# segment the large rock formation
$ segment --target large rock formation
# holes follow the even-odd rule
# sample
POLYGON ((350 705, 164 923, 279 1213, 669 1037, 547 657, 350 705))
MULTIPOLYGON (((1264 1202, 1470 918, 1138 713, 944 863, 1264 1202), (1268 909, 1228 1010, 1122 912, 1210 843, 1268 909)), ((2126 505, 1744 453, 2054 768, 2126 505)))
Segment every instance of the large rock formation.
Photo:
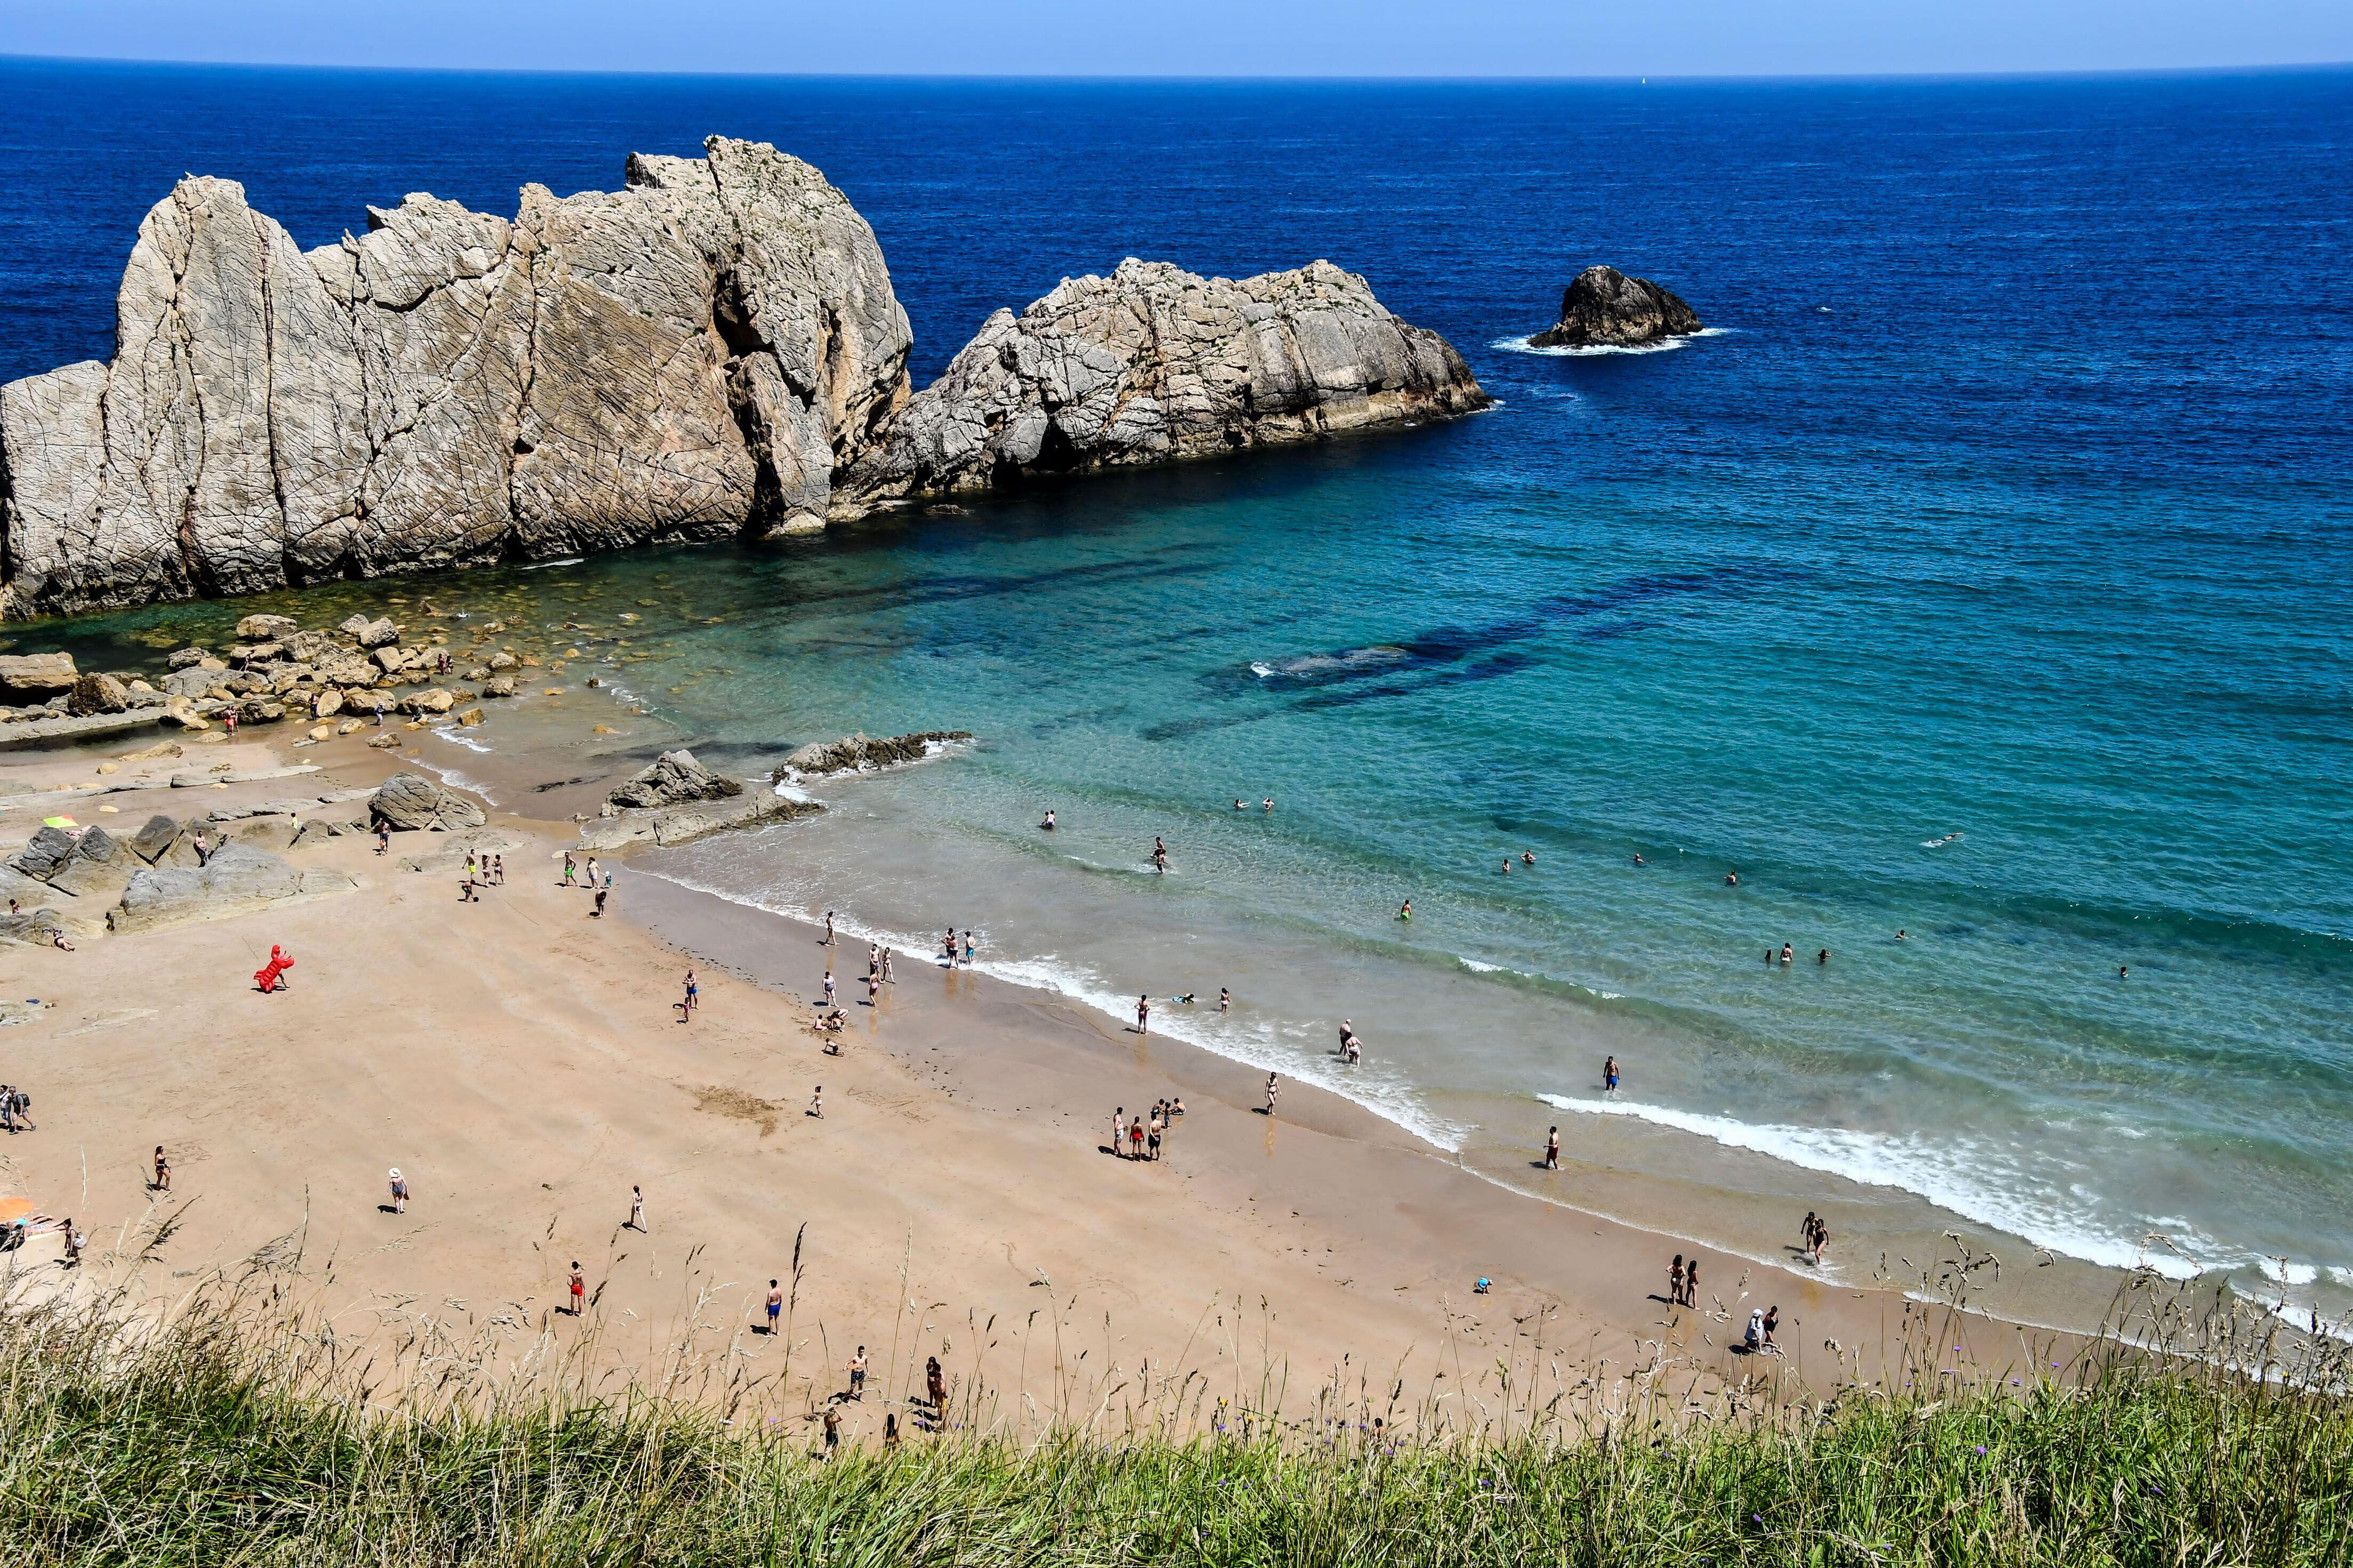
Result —
POLYGON ((229 180, 186 177, 143 221, 119 292, 116 353, 0 386, 0 616, 8 618, 642 543, 814 530, 919 491, 981 489, 1026 471, 1144 463, 1464 413, 1489 401, 1445 340, 1392 318, 1360 279, 1324 263, 1236 282, 1131 260, 1111 277, 1071 279, 1018 317, 1000 310, 933 388, 908 402, 909 329, 871 227, 815 168, 764 144, 710 138, 702 159, 631 155, 624 190, 561 197, 529 184, 512 220, 419 194, 370 213, 367 233, 305 252, 229 180))
POLYGON ((1025 473, 1142 464, 1310 439, 1359 427, 1450 416, 1484 408, 1490 402, 1456 351, 1437 332, 1403 323, 1382 307, 1364 279, 1325 262, 1237 281, 1129 258, 1110 276, 1069 279, 1018 315, 1000 309, 933 385, 913 397, 845 484, 854 506, 924 491, 972 490, 1005 484, 1025 473))
POLYGON ((836 470, 904 396, 909 330, 870 226, 814 168, 765 145, 711 138, 703 159, 632 156, 626 190, 559 198, 529 185, 512 221, 418 194, 371 214, 368 233, 304 253, 229 180, 185 178, 143 222, 118 296, 117 353, 0 387, 0 506, 9 572, 0 606, 9 616, 203 595, 237 595, 300 583, 771 528, 822 527, 836 470))
POLYGON ((1702 322, 1691 307, 1676 294, 1648 279, 1630 277, 1608 266, 1594 266, 1580 272, 1564 292, 1559 322, 1528 340, 1533 347, 1632 346, 1701 331, 1702 322))
POLYGON ((742 795, 744 787, 739 781, 717 773, 697 761, 689 751, 681 750, 659 754, 659 760, 608 794, 608 805, 623 808, 654 808, 698 801, 723 799, 742 795))

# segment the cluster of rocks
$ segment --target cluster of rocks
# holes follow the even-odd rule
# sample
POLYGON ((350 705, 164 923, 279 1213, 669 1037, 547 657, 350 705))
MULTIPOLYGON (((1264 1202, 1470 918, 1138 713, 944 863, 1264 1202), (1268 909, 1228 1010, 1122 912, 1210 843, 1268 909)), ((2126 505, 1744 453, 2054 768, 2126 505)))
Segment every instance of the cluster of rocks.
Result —
POLYGON ((1361 279, 1326 263, 1234 282, 1130 259, 1110 277, 1071 279, 1018 316, 1000 310, 933 388, 914 395, 905 370, 913 337, 871 226, 815 167, 765 144, 710 137, 701 159, 631 155, 623 190, 565 196, 528 184, 512 219, 419 194, 369 213, 366 232, 305 252, 232 181, 186 176, 142 221, 118 292, 116 353, 0 385, 0 616, 31 616, 665 542, 815 531, 923 490, 986 489, 1026 472, 1155 461, 1466 412, 1489 402, 1461 360, 1437 334, 1396 321, 1361 279))
POLYGON ((1702 331, 1701 319, 1683 299, 1651 280, 1629 276, 1609 266, 1593 266, 1579 273, 1564 292, 1558 322, 1528 339, 1532 347, 1635 346, 1702 331))
POLYGON ((716 773, 682 750, 662 753, 656 762, 609 793, 598 817, 582 824, 581 847, 605 852, 639 842, 666 846, 689 842, 727 829, 810 814, 821 808, 813 803, 781 796, 768 790, 747 791, 742 782, 716 773))
POLYGON ((49 932, 65 929, 132 931, 238 913, 291 898, 344 891, 355 886, 351 877, 321 868, 296 869, 279 852, 331 829, 323 817, 301 822, 298 814, 353 798, 353 794, 283 801, 184 819, 158 814, 133 834, 117 834, 95 826, 74 833, 45 825, 0 870, 0 896, 20 907, 0 921, 0 940, 43 942, 49 932))
POLYGON ((827 742, 812 742, 793 752, 773 775, 773 782, 782 783, 877 769, 922 761, 938 753, 945 746, 972 740, 972 732, 959 730, 922 731, 886 739, 873 739, 860 733, 827 742))
MULTIPOLYGON (((540 663, 537 658, 487 646, 498 623, 476 627, 467 645, 452 645, 449 628, 435 626, 415 635, 387 618, 353 616, 333 629, 305 629, 284 615, 253 615, 237 622, 236 642, 217 651, 193 646, 171 653, 164 672, 77 672, 68 653, 0 657, 0 695, 23 696, 62 682, 62 689, 36 706, 0 708, 0 724, 47 720, 23 733, 23 740, 69 739, 100 731, 104 719, 171 723, 200 731, 232 713, 242 726, 296 721, 326 723, 341 733, 353 732, 379 714, 397 713, 418 722, 453 713, 461 724, 480 722, 476 699, 514 696, 518 670, 540 663)), ((0 742, 16 738, 0 729, 0 742)))

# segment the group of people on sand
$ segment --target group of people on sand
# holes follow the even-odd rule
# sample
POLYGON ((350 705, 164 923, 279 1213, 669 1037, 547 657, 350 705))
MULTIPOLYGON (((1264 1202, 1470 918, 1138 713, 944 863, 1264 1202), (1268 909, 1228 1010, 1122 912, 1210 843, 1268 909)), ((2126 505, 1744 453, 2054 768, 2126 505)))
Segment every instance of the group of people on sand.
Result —
POLYGON ((36 1131, 37 1127, 28 1115, 30 1098, 20 1087, 0 1083, 0 1129, 12 1136, 21 1131, 36 1131))
POLYGON ((460 901, 480 902, 478 889, 504 884, 502 854, 479 855, 470 848, 465 857, 460 887, 460 901))
POLYGON ((574 854, 568 850, 564 855, 560 885, 566 888, 584 886, 593 891, 594 902, 591 918, 600 918, 606 910, 607 900, 614 882, 614 875, 610 868, 602 867, 594 854, 586 857, 585 867, 585 881, 575 879, 581 875, 582 868, 576 864, 574 854))
POLYGON ((1124 1107, 1117 1108, 1112 1119, 1112 1150, 1116 1157, 1140 1161, 1157 1161, 1163 1156, 1164 1138, 1186 1111, 1179 1095, 1155 1101, 1148 1121, 1140 1114, 1130 1120, 1124 1107))

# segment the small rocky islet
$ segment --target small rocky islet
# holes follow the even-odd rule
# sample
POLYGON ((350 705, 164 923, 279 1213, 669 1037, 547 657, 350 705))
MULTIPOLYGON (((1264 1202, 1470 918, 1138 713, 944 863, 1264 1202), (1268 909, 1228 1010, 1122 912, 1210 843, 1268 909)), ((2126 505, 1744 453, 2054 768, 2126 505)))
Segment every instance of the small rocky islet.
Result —
POLYGON ((1557 322, 1527 340, 1530 347, 1634 347, 1701 331, 1704 323, 1689 304, 1673 292, 1647 279, 1632 277, 1607 265, 1586 268, 1564 291, 1557 322))

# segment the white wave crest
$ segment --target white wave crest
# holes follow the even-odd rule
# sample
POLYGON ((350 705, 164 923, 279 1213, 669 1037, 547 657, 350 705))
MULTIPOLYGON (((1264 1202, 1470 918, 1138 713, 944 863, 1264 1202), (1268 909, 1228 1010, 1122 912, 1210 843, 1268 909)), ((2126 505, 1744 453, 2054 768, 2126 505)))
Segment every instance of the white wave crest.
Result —
POLYGON ((1952 1212, 2009 1232, 2056 1253, 2114 1268, 2148 1267, 2170 1278, 2189 1279, 2206 1267, 2224 1266, 2219 1248, 2202 1237, 2172 1237, 2195 1260, 2144 1247, 2138 1240, 2084 1228, 2046 1181, 1989 1144, 1966 1140, 1943 1142, 1915 1135, 1890 1135, 1839 1129, 1746 1123, 1734 1119, 1633 1102, 1539 1094, 1536 1099, 1559 1110, 1588 1114, 1631 1118, 1860 1183, 1912 1193, 1952 1212))
POLYGON ((1698 339, 1727 335, 1732 329, 1707 326, 1694 333, 1678 335, 1646 343, 1628 345, 1601 344, 1535 346, 1531 342, 1534 333, 1494 340, 1488 346, 1500 351, 1551 357, 1575 357, 1655 353, 1675 351, 1698 339))

